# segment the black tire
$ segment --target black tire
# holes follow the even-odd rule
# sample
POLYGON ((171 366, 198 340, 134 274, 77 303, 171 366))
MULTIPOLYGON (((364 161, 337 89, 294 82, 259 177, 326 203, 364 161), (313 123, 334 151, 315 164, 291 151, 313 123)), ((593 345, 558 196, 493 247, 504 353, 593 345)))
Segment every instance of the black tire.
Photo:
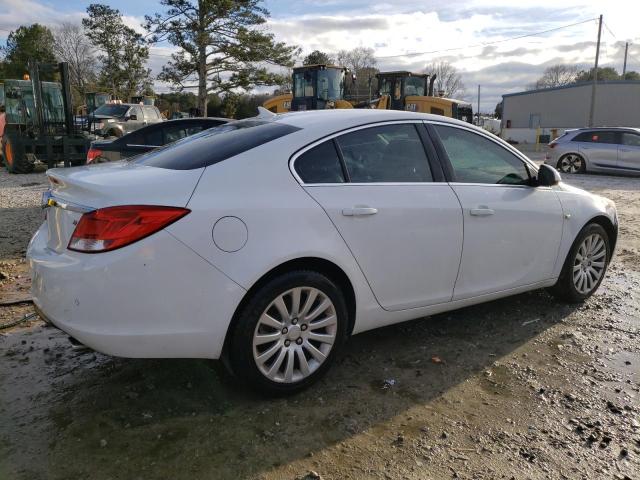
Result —
POLYGON ((5 167, 9 173, 27 174, 30 173, 34 170, 34 165, 33 161, 29 160, 25 154, 23 149, 21 149, 19 144, 10 136, 5 135, 2 140, 2 151, 5 167))
MULTIPOLYGON (((264 394, 278 396, 296 393, 308 387, 317 381, 326 373, 347 336, 348 312, 343 294, 333 281, 324 275, 314 271, 299 270, 287 273, 270 280, 253 294, 238 313, 228 344, 227 356, 230 374, 249 387, 264 394), (317 289, 332 302, 337 322, 335 329, 335 339, 323 362, 307 376, 296 382, 274 381, 261 372, 254 357, 253 339, 261 316, 276 298, 292 289, 301 287, 317 289)), ((297 358, 295 354, 289 353, 293 358, 297 358)), ((286 360, 282 360, 283 368, 286 360)), ((310 333, 312 327, 307 327, 310 333)))
POLYGON ((580 232, 576 238, 566 258, 560 275, 556 284, 549 289, 550 293, 558 299, 570 303, 578 303, 582 302, 591 296, 599 287, 606 274, 606 272, 611 256, 611 245, 609 237, 606 231, 601 225, 594 223, 589 223, 580 232), (577 260, 577 254, 586 238, 594 234, 599 236, 604 242, 605 251, 603 271, 595 284, 586 292, 580 292, 576 286, 574 279, 573 270, 577 260))
POLYGON ((575 153, 569 153, 564 155, 559 159, 556 167, 558 171, 562 173, 569 174, 573 173, 576 174, 580 173, 581 174, 586 173, 586 162, 583 156, 575 153), (570 167, 567 166, 567 162, 574 165, 579 162, 579 166, 576 171, 572 172, 570 167))

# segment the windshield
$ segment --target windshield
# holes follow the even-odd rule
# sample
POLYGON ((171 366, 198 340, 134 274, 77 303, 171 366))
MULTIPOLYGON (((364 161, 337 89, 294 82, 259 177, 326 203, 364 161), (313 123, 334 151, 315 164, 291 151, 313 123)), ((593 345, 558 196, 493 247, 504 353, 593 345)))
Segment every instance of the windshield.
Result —
POLYGON ((426 79, 423 77, 412 77, 414 76, 405 78, 404 95, 407 96, 411 95, 416 96, 424 96, 425 94, 426 79))
POLYGON ((101 115, 117 117, 121 117, 125 115, 129 108, 127 105, 117 104, 106 104, 101 106, 94 111, 95 115, 101 115))
POLYGON ((329 69, 325 70, 317 71, 318 85, 318 98, 328 101, 334 101, 342 98, 343 94, 344 80, 345 74, 343 70, 333 69, 329 69))

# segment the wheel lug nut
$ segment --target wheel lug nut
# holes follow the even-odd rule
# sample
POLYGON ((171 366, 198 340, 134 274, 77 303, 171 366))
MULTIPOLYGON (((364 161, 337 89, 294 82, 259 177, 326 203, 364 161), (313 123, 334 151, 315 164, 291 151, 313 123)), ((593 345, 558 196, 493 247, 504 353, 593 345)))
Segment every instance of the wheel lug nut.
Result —
POLYGON ((301 330, 303 331, 307 330, 307 325, 303 324, 302 326, 301 324, 301 330))
POLYGON ((285 340, 284 345, 286 346, 284 347, 289 347, 291 342, 289 341, 291 340, 285 340))
POLYGON ((303 339, 302 338, 298 338, 296 341, 297 344, 300 345, 303 343, 303 339))
POLYGON ((288 332, 288 328, 286 327, 285 326, 282 330, 282 334, 287 334, 288 332))
POLYGON ((295 325, 297 324, 298 320, 297 318, 293 318, 292 320, 292 324, 295 325))

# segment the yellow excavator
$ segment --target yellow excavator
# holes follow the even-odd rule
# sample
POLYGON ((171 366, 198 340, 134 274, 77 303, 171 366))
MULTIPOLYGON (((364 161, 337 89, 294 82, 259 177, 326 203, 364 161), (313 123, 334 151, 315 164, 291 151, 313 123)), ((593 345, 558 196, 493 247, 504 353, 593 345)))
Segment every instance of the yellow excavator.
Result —
POLYGON ((275 113, 281 113, 292 111, 353 108, 352 104, 344 99, 347 72, 346 68, 338 66, 320 64, 318 65, 308 65, 294 68, 292 78, 292 93, 275 96, 264 102, 263 107, 275 113))
POLYGON ((472 107, 469 102, 441 97, 432 95, 436 75, 418 74, 406 71, 392 71, 390 72, 382 72, 376 75, 378 82, 378 98, 369 102, 369 108, 401 110, 441 115, 472 123, 473 117, 472 107))

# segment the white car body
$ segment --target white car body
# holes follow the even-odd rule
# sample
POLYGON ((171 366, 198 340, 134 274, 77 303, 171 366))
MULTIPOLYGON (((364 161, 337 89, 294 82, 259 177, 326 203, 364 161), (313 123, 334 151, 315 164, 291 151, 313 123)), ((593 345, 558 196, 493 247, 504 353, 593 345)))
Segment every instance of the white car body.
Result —
POLYGON ((614 203, 563 183, 550 187, 474 184, 437 181, 426 183, 370 183, 302 184, 294 165, 297 157, 321 141, 356 129, 389 123, 440 124, 474 132, 491 140, 516 156, 534 173, 538 168, 522 154, 494 136, 468 124, 438 116, 398 111, 339 110, 276 115, 270 121, 296 126, 298 130, 210 166, 189 170, 173 170, 123 162, 85 167, 49 170, 52 201, 45 221, 29 243, 28 256, 32 271, 34 305, 50 322, 93 349, 116 356, 220 358, 232 317, 249 291, 269 272, 291 265, 320 265, 341 271, 352 287, 352 334, 555 284, 578 231, 595 218, 618 231, 614 203), (91 254, 68 250, 67 245, 81 213, 112 205, 164 205, 186 207, 192 212, 166 228, 130 245, 108 252, 91 254))

